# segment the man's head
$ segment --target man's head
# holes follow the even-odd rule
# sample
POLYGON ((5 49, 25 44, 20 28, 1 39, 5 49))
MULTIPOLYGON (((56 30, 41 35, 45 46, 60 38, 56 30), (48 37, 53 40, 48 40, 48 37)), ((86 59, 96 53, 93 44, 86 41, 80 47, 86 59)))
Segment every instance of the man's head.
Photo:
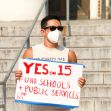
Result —
POLYGON ((51 42, 53 42, 53 40, 55 41, 56 44, 56 41, 58 42, 59 37, 62 30, 63 30, 63 26, 61 26, 61 22, 59 18, 60 17, 54 16, 49 16, 51 15, 47 16, 46 17, 42 19, 41 24, 41 30, 42 36, 43 36, 48 40, 51 42), (54 39, 52 40, 50 39, 54 39), (56 40, 54 40, 55 38, 56 40))
POLYGON ((57 20, 59 23, 60 21, 60 25, 61 23, 59 17, 57 16, 49 15, 45 17, 44 17, 41 22, 41 29, 44 29, 47 25, 49 20, 57 20))

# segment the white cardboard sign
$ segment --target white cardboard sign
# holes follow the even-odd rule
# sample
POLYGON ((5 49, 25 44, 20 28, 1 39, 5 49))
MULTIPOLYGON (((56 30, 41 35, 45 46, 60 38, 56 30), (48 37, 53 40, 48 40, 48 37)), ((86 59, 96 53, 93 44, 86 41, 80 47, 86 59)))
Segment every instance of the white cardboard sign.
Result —
POLYGON ((32 59, 20 59, 18 63, 18 67, 22 72, 23 73, 21 78, 17 81, 15 97, 15 101, 18 102, 26 103, 31 104, 40 105, 57 106, 65 108, 70 108, 79 107, 80 95, 80 88, 77 81, 78 81, 78 78, 82 76, 83 69, 83 65, 81 64, 77 64, 65 62, 59 62, 43 61, 32 59))

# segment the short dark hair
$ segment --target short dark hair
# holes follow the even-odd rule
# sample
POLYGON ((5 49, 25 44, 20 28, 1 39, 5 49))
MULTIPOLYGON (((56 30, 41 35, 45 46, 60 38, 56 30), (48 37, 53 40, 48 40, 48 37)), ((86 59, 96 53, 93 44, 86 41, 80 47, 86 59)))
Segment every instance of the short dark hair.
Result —
POLYGON ((41 28, 45 28, 47 26, 47 22, 50 20, 55 19, 59 21, 61 24, 60 18, 58 16, 54 15, 49 15, 45 17, 41 20, 41 28))

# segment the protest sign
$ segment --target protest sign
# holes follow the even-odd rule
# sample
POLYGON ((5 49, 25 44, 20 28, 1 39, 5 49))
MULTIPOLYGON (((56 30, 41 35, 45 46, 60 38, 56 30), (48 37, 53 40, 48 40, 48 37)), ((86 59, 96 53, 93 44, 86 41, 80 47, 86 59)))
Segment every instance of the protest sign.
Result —
POLYGON ((15 101, 18 102, 27 103, 29 104, 42 105, 57 106, 65 108, 70 108, 79 107, 80 95, 80 88, 78 84, 78 78, 82 76, 83 69, 83 65, 82 64, 63 62, 58 62, 44 61, 33 59, 20 59, 18 63, 18 69, 22 71, 22 76, 19 81, 18 79, 17 81, 15 97, 15 101))

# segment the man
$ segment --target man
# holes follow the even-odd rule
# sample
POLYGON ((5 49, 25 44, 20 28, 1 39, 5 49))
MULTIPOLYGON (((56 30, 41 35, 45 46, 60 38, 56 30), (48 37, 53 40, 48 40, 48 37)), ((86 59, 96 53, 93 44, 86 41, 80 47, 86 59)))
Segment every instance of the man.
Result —
MULTIPOLYGON (((57 16, 46 16, 41 22, 41 33, 44 38, 44 39, 43 43, 42 43, 38 45, 33 46, 33 47, 26 50, 23 55, 23 58, 36 58, 42 60, 47 60, 63 62, 77 62, 77 58, 75 52, 71 50, 69 50, 69 49, 59 45, 58 43, 60 36, 61 38, 61 33, 63 29, 63 25, 62 27, 60 20, 57 16)), ((84 86, 86 81, 85 80, 83 77, 81 77, 78 79, 78 83, 81 88, 84 86)), ((22 72, 18 70, 17 72, 16 70, 16 80, 20 79, 20 78, 22 74, 22 72)), ((37 108, 32 108, 33 110, 31 111, 41 111, 37 108)))

